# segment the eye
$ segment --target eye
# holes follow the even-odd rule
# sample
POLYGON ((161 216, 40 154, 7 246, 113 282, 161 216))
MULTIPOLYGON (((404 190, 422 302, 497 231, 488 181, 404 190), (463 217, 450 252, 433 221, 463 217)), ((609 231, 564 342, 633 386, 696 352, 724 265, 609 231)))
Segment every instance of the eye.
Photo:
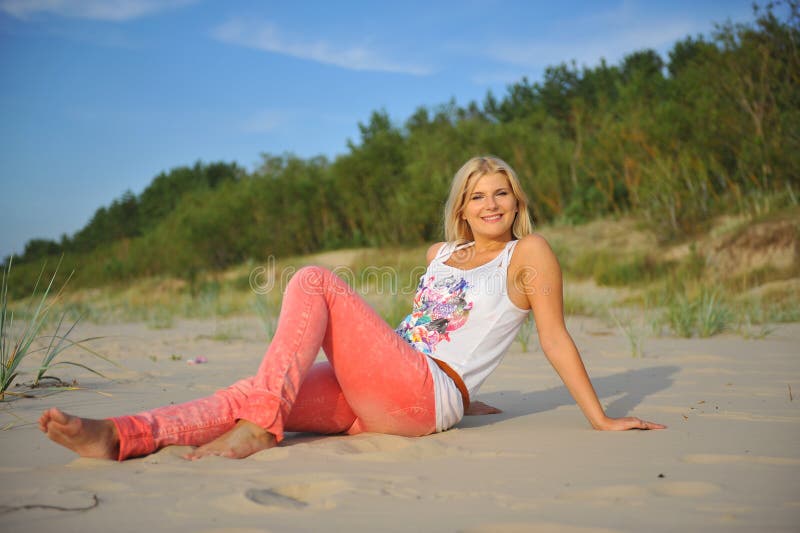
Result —
POLYGON ((479 194, 474 194, 473 196, 472 194, 471 200, 479 200, 483 198, 483 195, 479 194))
POLYGON ((502 190, 503 191, 498 191, 497 195, 500 196, 505 196, 509 194, 508 191, 502 190))

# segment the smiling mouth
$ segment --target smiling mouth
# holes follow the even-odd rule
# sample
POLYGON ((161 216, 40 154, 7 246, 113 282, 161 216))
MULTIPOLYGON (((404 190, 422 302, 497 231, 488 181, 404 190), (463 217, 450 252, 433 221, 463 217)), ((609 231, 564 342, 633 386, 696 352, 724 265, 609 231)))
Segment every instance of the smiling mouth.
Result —
POLYGON ((496 222, 500 220, 502 218, 502 214, 498 214, 496 215, 492 215, 484 217, 480 217, 486 222, 496 222))

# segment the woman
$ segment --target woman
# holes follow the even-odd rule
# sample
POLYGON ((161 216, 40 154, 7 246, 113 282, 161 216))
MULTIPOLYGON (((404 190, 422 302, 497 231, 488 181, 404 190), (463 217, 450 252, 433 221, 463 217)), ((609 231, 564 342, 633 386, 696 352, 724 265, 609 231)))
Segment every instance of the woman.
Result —
POLYGON ((610 418, 604 412, 564 322, 561 273, 558 261, 544 238, 533 233, 525 195, 513 170, 497 157, 475 157, 456 173, 445 209, 445 243, 436 243, 427 252, 428 269, 419 284, 412 313, 394 331, 345 283, 327 270, 309 266, 300 270, 287 285, 277 330, 255 376, 244 379, 206 398, 133 415, 102 420, 82 419, 51 408, 42 414, 38 426, 52 440, 84 456, 119 460, 147 454, 171 444, 200 446, 184 457, 192 460, 211 455, 240 458, 277 445, 286 431, 354 434, 366 431, 417 437, 450 428, 466 414, 486 414, 500 411, 469 399, 497 366, 532 308, 543 351, 593 427, 600 430, 661 429, 666 426, 632 417, 610 418), (329 361, 312 365, 321 346, 329 361))

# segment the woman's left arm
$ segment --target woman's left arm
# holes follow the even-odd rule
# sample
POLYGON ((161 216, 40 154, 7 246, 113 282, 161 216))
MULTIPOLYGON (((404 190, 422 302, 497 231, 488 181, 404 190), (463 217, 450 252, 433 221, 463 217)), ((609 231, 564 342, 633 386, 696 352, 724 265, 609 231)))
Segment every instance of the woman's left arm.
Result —
POLYGON ((561 268, 552 250, 544 238, 538 235, 530 235, 520 240, 514 255, 516 266, 514 278, 516 290, 525 295, 533 311, 541 346, 546 356, 593 428, 600 430, 662 429, 666 426, 632 417, 614 418, 606 416, 591 382, 579 353, 565 326, 563 307, 563 289, 561 268))

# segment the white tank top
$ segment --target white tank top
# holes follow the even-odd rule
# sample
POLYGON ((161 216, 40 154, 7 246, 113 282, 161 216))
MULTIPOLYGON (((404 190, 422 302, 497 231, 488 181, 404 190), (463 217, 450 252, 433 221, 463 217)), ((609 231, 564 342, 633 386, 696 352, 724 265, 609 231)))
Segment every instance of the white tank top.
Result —
MULTIPOLYGON (((474 245, 470 243, 456 247, 452 242, 443 245, 420 280, 414 300, 413 310, 395 330, 420 352, 445 362, 462 377, 472 398, 486 379, 500 363, 508 347, 512 344, 521 325, 529 311, 518 307, 509 299, 507 291, 507 271, 516 242, 512 239, 497 257, 485 264, 469 270, 464 270, 444 264, 455 251, 474 245)), ((463 414, 463 408, 453 404, 454 394, 457 405, 461 403, 460 394, 452 381, 436 364, 430 361, 437 393, 437 410, 454 411, 449 415, 440 412, 441 431, 456 423, 463 414), (459 415, 453 422, 453 415, 459 415)))

